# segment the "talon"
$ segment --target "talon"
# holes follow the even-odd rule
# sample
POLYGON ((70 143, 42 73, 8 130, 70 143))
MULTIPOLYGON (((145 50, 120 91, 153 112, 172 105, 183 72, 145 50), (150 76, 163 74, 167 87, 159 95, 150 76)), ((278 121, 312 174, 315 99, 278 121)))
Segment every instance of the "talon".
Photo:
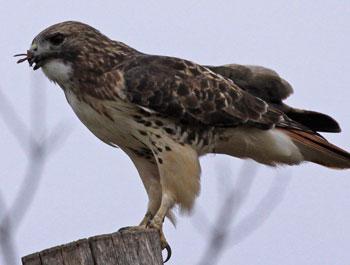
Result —
POLYGON ((169 244, 165 244, 167 245, 162 249, 166 249, 167 253, 167 256, 166 259, 162 262, 165 263, 170 260, 172 253, 172 252, 171 248, 169 244))
POLYGON ((170 245, 168 244, 166 239, 163 233, 162 229, 158 229, 158 230, 160 237, 160 241, 161 249, 164 250, 164 248, 167 252, 167 255, 165 260, 162 262, 165 263, 171 258, 172 252, 170 245))

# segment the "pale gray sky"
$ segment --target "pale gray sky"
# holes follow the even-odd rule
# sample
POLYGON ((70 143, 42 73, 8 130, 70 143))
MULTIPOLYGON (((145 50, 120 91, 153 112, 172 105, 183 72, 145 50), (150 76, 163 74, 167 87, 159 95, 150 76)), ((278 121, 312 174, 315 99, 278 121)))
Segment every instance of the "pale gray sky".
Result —
MULTIPOLYGON (((1 6, 0 69, 2 76, 0 83, 1 90, 14 102, 21 117, 28 120, 30 85, 36 78, 43 84, 39 89, 48 97, 48 128, 63 120, 74 127, 74 131, 66 143, 49 161, 45 168, 44 176, 34 202, 17 233, 16 240, 21 256, 49 247, 92 235, 112 232, 123 226, 135 224, 141 219, 146 207, 146 196, 136 171, 126 155, 100 142, 79 122, 67 103, 61 90, 45 79, 40 71, 33 72, 25 64, 17 65, 12 55, 26 50, 37 33, 51 24, 67 20, 78 20, 94 26, 110 37, 123 42, 146 53, 169 55, 186 58, 204 64, 221 64, 228 63, 257 64, 273 68, 293 85, 295 92, 288 103, 330 114, 340 122, 343 130, 342 134, 327 134, 328 139, 350 151, 350 78, 350 1, 316 1, 235 1, 229 0, 207 1, 75 1, 66 0, 54 1, 0 1, 1 6)), ((237 216, 237 221, 249 214, 263 196, 276 174, 281 178, 291 173, 292 177, 283 201, 260 228, 239 244, 227 249, 221 259, 220 264, 244 265, 249 264, 286 264, 324 264, 345 265, 350 263, 350 224, 350 171, 336 171, 309 164, 298 167, 274 169, 261 166, 248 199, 237 216)), ((8 205, 13 201, 26 167, 26 158, 20 147, 0 120, 0 188, 8 205)), ((196 264, 207 240, 194 228, 190 217, 179 217, 176 230, 167 224, 164 230, 173 249, 173 257, 168 264, 196 264)), ((220 197, 217 191, 217 175, 215 163, 224 159, 225 163, 229 163, 234 173, 238 172, 242 162, 237 159, 220 156, 209 156, 202 159, 203 174, 201 195, 197 202, 210 218, 215 216, 220 197)))

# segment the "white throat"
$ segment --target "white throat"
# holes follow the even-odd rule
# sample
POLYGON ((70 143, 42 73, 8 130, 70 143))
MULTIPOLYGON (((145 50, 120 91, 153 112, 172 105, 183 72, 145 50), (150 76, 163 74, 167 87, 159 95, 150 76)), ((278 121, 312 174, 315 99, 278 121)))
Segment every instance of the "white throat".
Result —
POLYGON ((42 69, 45 75, 51 80, 60 84, 64 84, 64 83, 68 82, 72 74, 72 68, 71 64, 67 63, 64 63, 62 60, 58 59, 53 59, 42 66, 42 69))

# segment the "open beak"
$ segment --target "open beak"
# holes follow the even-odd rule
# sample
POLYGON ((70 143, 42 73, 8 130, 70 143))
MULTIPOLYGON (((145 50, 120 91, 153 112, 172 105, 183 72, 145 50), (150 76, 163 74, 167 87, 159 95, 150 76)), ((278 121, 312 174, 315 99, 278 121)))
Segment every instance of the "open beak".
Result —
POLYGON ((32 67, 34 63, 35 64, 33 68, 33 70, 35 70, 39 69, 42 65, 42 63, 41 56, 37 55, 35 55, 31 48, 30 50, 27 50, 27 53, 18 54, 14 55, 14 57, 25 56, 25 57, 18 60, 17 63, 21 63, 25 61, 29 61, 28 62, 31 68, 32 67))

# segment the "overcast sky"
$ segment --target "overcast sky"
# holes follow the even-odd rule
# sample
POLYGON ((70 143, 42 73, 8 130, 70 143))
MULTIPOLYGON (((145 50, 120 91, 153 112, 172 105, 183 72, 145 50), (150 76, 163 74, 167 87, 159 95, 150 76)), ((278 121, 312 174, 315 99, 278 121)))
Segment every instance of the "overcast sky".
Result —
MULTIPOLYGON (((52 24, 68 20, 78 20, 94 26, 113 39, 121 41, 143 52, 181 57, 203 64, 215 64, 236 63, 264 65, 277 71, 294 86, 295 93, 287 102, 292 105, 320 111, 331 115, 339 121, 344 131, 340 134, 326 134, 326 138, 350 151, 350 80, 350 1, 276 1, 242 1, 228 0, 206 1, 72 1, 68 0, 52 1, 10 1, 0 0, 1 7, 0 64, 1 77, 0 88, 15 105, 20 116, 29 123, 31 83, 42 84, 35 88, 48 97, 47 109, 48 129, 63 121, 74 129, 65 143, 46 164, 44 175, 34 201, 16 235, 20 256, 81 238, 115 231, 121 227, 138 223, 145 212, 147 200, 143 187, 135 169, 127 156, 120 151, 104 144, 97 139, 80 123, 67 103, 61 89, 44 79, 41 71, 34 72, 24 64, 17 66, 12 55, 26 50, 37 33, 52 24)), ((350 260, 350 172, 329 170, 316 165, 306 164, 298 167, 274 169, 261 166, 248 198, 236 217, 237 222, 251 212, 263 196, 276 176, 281 178, 292 175, 283 200, 269 218, 253 233, 239 244, 227 248, 219 263, 240 265, 255 264, 273 265, 316 264, 347 265, 350 260)), ((12 135, 0 120, 0 189, 8 206, 12 203, 26 168, 26 156, 12 135)), ((176 230, 167 223, 165 227, 165 234, 173 249, 173 257, 169 264, 197 264, 208 238, 193 226, 198 222, 199 215, 193 217, 179 217, 176 230)), ((222 197, 218 189, 218 164, 224 162, 230 166, 234 175, 238 174, 243 161, 233 158, 211 155, 202 159, 202 191, 197 203, 210 219, 214 220, 222 197)))

